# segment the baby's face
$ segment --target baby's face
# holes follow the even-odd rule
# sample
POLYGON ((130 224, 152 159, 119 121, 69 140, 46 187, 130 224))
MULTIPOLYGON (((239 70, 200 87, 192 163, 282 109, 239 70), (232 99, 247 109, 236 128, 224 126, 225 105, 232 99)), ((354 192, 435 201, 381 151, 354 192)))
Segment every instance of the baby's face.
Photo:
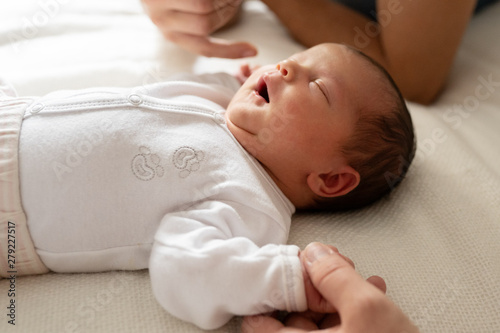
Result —
POLYGON ((278 64, 260 68, 251 75, 236 94, 229 105, 226 114, 229 129, 244 148, 264 165, 272 174, 281 175, 293 168, 300 170, 314 164, 319 164, 341 158, 336 152, 351 134, 357 117, 357 111, 365 96, 370 95, 374 74, 367 70, 366 61, 340 44, 322 44, 294 55, 278 64))

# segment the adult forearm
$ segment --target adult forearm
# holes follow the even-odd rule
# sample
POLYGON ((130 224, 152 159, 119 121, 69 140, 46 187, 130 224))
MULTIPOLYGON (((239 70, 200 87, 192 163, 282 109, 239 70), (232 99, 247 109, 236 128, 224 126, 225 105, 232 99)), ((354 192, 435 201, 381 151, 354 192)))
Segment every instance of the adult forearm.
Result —
POLYGON ((262 0, 277 16, 297 40, 305 45, 310 46, 325 42, 343 43, 357 48, 377 61, 388 70, 397 83, 405 98, 421 103, 428 104, 435 100, 443 88, 461 39, 473 12, 476 0, 465 0, 458 2, 451 0, 442 0, 438 2, 431 0, 377 0, 378 24, 369 18, 333 1, 327 0, 262 0))
POLYGON ((299 0, 262 0, 276 15, 287 28, 293 37, 301 43, 308 47, 322 43, 329 42, 342 43, 359 49, 385 66, 385 60, 381 46, 379 37, 380 31, 378 24, 372 21, 367 17, 349 8, 335 2, 327 0, 311 0, 307 1, 299 0), (369 28, 373 32, 368 37, 364 31, 369 28))

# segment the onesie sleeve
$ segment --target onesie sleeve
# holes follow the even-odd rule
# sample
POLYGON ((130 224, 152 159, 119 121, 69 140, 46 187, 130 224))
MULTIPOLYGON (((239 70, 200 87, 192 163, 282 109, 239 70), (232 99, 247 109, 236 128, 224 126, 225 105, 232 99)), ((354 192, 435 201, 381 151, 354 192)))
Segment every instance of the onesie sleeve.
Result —
POLYGON ((188 211, 170 214, 164 217, 156 234, 150 261, 150 274, 153 292, 158 301, 168 312, 181 319, 191 322, 204 329, 214 329, 223 325, 235 315, 251 315, 276 310, 303 311, 307 309, 301 265, 298 255, 299 248, 292 245, 264 244, 260 246, 250 238, 260 233, 273 232, 273 228, 266 228, 266 223, 272 223, 264 217, 261 221, 242 221, 242 215, 234 208, 234 204, 211 201, 199 205, 188 211), (245 222, 248 227, 249 237, 238 236, 245 222))

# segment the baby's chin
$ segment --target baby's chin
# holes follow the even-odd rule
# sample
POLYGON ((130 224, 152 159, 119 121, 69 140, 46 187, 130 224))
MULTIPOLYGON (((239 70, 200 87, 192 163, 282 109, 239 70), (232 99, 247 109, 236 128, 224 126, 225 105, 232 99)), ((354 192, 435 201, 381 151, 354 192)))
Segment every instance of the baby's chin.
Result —
POLYGON ((240 102, 235 105, 230 104, 226 110, 225 116, 226 120, 234 126, 242 129, 247 130, 248 123, 251 119, 250 113, 252 112, 250 107, 246 107, 245 103, 240 102))

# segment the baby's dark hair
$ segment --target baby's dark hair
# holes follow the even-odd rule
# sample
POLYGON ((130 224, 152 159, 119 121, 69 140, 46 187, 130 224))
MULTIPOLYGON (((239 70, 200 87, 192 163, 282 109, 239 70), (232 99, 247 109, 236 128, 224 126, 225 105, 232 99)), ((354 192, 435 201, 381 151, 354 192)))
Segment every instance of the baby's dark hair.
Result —
POLYGON ((342 196, 331 198, 315 197, 316 209, 340 211, 360 208, 372 203, 387 194, 399 184, 405 176, 415 154, 416 146, 412 120, 404 99, 399 89, 390 75, 383 67, 371 58, 360 51, 352 48, 348 49, 365 59, 378 74, 379 80, 382 84, 383 93, 377 97, 376 103, 359 110, 359 117, 354 128, 354 133, 343 145, 341 151, 348 164, 360 174, 360 182, 357 187, 347 194, 342 196))

